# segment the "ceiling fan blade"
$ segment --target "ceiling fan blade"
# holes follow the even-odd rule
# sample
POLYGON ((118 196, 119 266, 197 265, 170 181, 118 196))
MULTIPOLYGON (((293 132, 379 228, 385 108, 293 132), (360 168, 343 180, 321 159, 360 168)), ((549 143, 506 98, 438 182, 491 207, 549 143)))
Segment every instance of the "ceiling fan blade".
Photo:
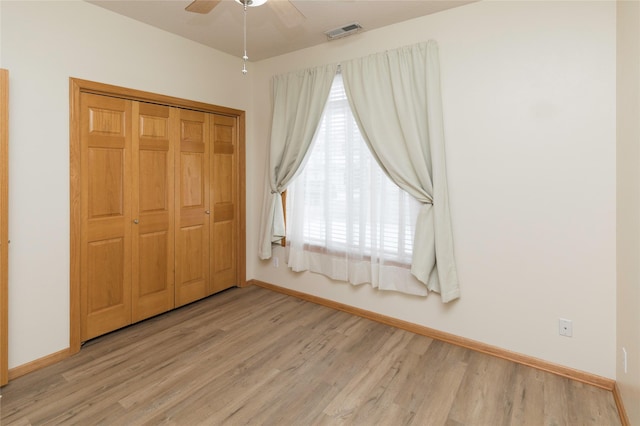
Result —
POLYGON ((213 10, 220 2, 222 0, 195 0, 184 9, 190 12, 198 13, 203 14, 207 14, 213 10))
POLYGON ((295 27, 303 23, 306 18, 295 6, 291 1, 287 0, 270 0, 267 4, 269 5, 278 17, 286 27, 291 28, 295 27))

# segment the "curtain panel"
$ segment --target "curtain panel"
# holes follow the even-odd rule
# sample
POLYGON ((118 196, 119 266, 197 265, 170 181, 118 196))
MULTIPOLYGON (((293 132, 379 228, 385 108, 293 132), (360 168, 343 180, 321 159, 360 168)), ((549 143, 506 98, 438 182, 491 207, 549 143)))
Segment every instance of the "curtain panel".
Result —
POLYGON ((430 290, 440 293, 443 303, 459 298, 460 293, 454 255, 446 173, 444 135, 440 83, 438 48, 435 40, 343 62, 341 66, 345 88, 350 105, 361 132, 374 157, 384 171, 395 183, 414 197, 422 204, 416 225, 411 273, 430 290))
POLYGON ((318 129, 303 169, 287 188, 287 224, 288 266, 294 271, 310 271, 322 274, 336 280, 345 281, 355 285, 368 284, 380 290, 401 292, 407 294, 425 296, 429 291, 410 271, 416 220, 421 204, 391 180, 380 168, 363 138, 349 106, 341 75, 337 73, 318 129))
POLYGON ((282 75, 275 76, 272 81, 273 101, 273 114, 267 174, 265 194, 259 240, 259 258, 270 259, 272 252, 272 243, 279 241, 285 236, 285 226, 281 195, 289 183, 295 176, 303 162, 317 129, 338 65, 332 64, 282 75))

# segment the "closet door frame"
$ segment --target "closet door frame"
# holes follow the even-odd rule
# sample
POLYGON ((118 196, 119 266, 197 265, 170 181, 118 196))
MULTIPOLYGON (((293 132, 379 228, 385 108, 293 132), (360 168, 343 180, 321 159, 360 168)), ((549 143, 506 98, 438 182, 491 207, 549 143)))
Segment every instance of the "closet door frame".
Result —
POLYGON ((70 86, 70 344, 69 355, 79 352, 81 345, 80 323, 81 319, 80 304, 80 271, 81 233, 81 179, 82 173, 80 159, 81 128, 80 117, 80 93, 88 93, 162 105, 234 117, 238 124, 238 196, 239 218, 236 237, 237 245, 237 276, 238 286, 242 287, 246 285, 246 230, 245 137, 245 111, 173 97, 86 80, 73 78, 69 78, 70 86))

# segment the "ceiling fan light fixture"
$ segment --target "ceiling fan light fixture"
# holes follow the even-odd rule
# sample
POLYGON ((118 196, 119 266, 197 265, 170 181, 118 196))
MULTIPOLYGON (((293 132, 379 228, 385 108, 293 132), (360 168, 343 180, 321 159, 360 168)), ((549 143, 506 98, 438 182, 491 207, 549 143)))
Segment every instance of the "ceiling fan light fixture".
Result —
POLYGON ((266 0, 235 0, 237 4, 245 5, 249 7, 257 7, 262 5, 266 3, 268 1, 266 0))

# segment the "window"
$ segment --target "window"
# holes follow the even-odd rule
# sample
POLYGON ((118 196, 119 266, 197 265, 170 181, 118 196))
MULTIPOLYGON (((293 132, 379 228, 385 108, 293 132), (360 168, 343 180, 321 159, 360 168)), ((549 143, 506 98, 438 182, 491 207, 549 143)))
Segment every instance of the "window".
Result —
POLYGON ((375 288, 425 296, 431 291, 439 292, 444 303, 459 298, 459 288, 454 254, 446 175, 444 125, 442 112, 437 42, 429 41, 346 61, 275 76, 273 82, 274 104, 268 174, 260 232, 259 257, 265 260, 272 256, 272 242, 282 240, 286 228, 288 264, 293 271, 313 271, 354 284, 369 283, 375 288), (349 113, 350 105, 368 146, 372 146, 372 154, 393 177, 393 182, 410 193, 411 198, 376 175, 372 163, 364 162, 366 152, 355 133, 356 127, 349 113), (281 194, 287 188, 288 222, 286 227, 281 194), (349 95, 347 99, 342 88, 341 77, 349 95), (335 79, 330 101, 328 94, 335 79), (343 73, 336 78, 338 66, 343 73))
MULTIPOLYGON (((412 256, 414 227, 420 203, 392 182, 380 168, 366 144, 352 115, 340 73, 334 80, 320 125, 301 173, 294 180, 287 190, 287 240, 295 250, 346 258, 350 261, 363 261, 409 268, 412 256)), ((327 259, 319 260, 314 263, 327 263, 327 259)))

